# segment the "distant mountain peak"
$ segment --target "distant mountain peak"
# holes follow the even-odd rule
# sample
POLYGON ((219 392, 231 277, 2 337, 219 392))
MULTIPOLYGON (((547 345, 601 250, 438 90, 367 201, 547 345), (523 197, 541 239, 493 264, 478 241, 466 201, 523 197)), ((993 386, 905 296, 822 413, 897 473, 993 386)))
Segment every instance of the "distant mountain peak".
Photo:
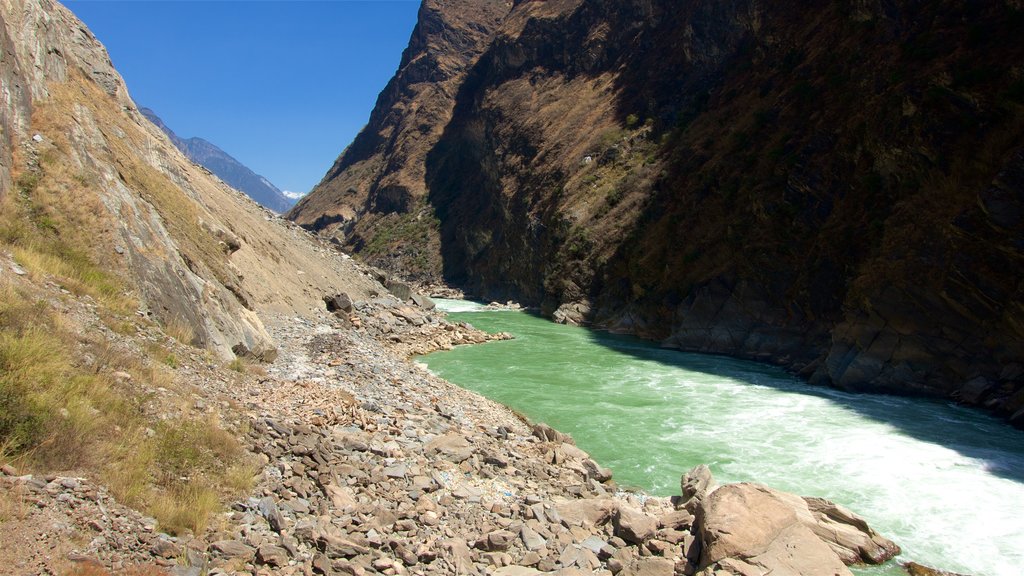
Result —
POLYGON ((278 213, 283 213, 290 209, 301 195, 285 194, 265 177, 256 173, 216 145, 200 137, 182 138, 166 125, 153 110, 140 106, 140 112, 167 135, 174 145, 192 161, 208 169, 226 183, 244 193, 261 205, 278 213))

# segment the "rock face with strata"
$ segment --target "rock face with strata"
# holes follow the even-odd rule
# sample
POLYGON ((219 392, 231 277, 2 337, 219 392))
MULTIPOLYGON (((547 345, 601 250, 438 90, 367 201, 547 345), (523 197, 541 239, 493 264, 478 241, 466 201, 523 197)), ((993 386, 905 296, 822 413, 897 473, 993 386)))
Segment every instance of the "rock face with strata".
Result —
MULTIPOLYGON (((487 300, 521 300, 564 322, 586 323, 638 334, 681 349, 734 355, 782 365, 818 383, 850 390, 938 396, 990 409, 1024 426, 1024 304, 1018 271, 1024 268, 1023 118, 1020 72, 1010 64, 1024 59, 1018 10, 1005 3, 853 3, 837 1, 769 6, 750 1, 710 4, 691 0, 516 2, 481 48, 462 75, 435 85, 455 95, 451 113, 430 118, 414 154, 381 151, 374 161, 392 173, 424 167, 425 210, 380 228, 370 210, 337 202, 335 186, 373 180, 363 168, 339 163, 294 218, 318 230, 344 220, 357 234, 349 245, 375 259, 386 240, 404 236, 427 267, 407 258, 400 264, 418 276, 438 275, 487 300)), ((426 97, 414 97, 404 111, 384 99, 373 117, 418 124, 426 97)))

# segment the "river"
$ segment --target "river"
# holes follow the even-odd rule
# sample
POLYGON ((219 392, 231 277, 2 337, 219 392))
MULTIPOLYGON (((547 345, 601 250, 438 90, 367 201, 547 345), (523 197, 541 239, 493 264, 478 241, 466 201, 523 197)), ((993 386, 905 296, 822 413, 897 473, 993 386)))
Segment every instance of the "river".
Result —
MULTIPOLYGON (((905 551, 899 559, 978 576, 1019 576, 1024 573, 1024 433, 984 414, 943 402, 876 395, 857 395, 808 385, 775 367, 730 358, 666 350, 635 338, 560 325, 520 311, 482 311, 479 305, 463 301, 439 301, 452 319, 466 321, 488 332, 506 331, 516 339, 435 353, 419 359, 439 376, 573 435, 578 445, 614 471, 616 482, 657 495, 678 494, 680 475, 696 464, 708 463, 719 482, 754 481, 799 494, 825 497, 843 504, 866 518, 876 530, 897 542, 905 551)), ((903 573, 891 566, 856 571, 872 575, 903 573)))

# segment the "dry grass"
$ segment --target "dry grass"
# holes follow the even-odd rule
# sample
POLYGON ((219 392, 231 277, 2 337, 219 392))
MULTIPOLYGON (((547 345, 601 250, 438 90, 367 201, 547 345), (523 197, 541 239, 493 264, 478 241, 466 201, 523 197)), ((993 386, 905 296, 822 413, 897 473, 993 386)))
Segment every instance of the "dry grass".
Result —
POLYGON ((28 516, 29 505, 26 503, 25 499, 27 492, 24 486, 20 485, 16 485, 0 493, 0 524, 9 521, 15 521, 22 520, 28 516))
POLYGON ((259 470, 259 468, 254 462, 248 461, 242 461, 227 468, 223 476, 225 487, 232 492, 238 494, 248 493, 254 487, 259 470))
POLYGON ((195 338, 195 332, 191 324, 186 319, 176 316, 163 327, 164 333, 183 344, 192 345, 195 338))
POLYGON ((206 530, 211 516, 221 508, 219 493, 208 486, 194 485, 177 485, 168 491, 155 495, 149 509, 160 523, 161 529, 173 533, 183 533, 187 531, 197 535, 206 530))
MULTIPOLYGON (((185 404, 186 387, 176 386, 174 370, 179 362, 173 346, 143 347, 141 356, 134 346, 116 342, 137 333, 141 326, 124 262, 113 250, 116 227, 95 189, 99 179, 76 165, 66 130, 73 110, 84 102, 98 125, 124 132, 125 138, 108 138, 110 158, 99 158, 116 167, 129 186, 140 191, 159 211, 191 262, 227 277, 226 258, 211 235, 199 225, 198 206, 162 174, 138 160, 136 151, 145 136, 94 83, 83 81, 54 86, 49 100, 33 110, 32 127, 46 137, 39 145, 39 167, 33 171, 13 174, 16 187, 0 203, 0 254, 7 252, 28 272, 27 279, 0 278, 0 463, 16 462, 19 468, 34 473, 73 471, 100 479, 118 500, 155 517, 168 532, 203 531, 224 498, 251 489, 255 470, 237 439, 214 418, 191 419, 179 404, 185 404), (51 280, 96 307, 89 308, 118 336, 108 339, 102 332, 78 326, 76 316, 61 309, 74 302, 41 287, 51 280), (131 377, 112 377, 119 371, 131 377)), ((164 332, 180 343, 191 344, 195 337, 193 327, 179 317, 164 325, 164 332)), ((17 500, 5 493, 0 501, 0 518, 18 518, 17 500)), ((71 573, 94 573, 84 564, 71 573)), ((27 164, 16 157, 15 168, 27 164)))
MULTIPOLYGON (((238 441, 213 421, 189 419, 156 425, 139 409, 147 397, 142 388, 174 390, 174 374, 159 363, 161 356, 140 359, 94 334, 83 339, 79 330, 52 309, 51 302, 36 298, 26 289, 17 289, 8 279, 0 283, 0 460, 34 471, 80 470, 100 477, 120 501, 149 512, 169 531, 203 531, 210 515, 220 507, 221 497, 251 488, 251 474, 238 441), (115 382, 109 375, 118 370, 132 375, 128 382, 115 382), (78 360, 88 354, 89 362, 78 360)), ((103 317, 125 323, 125 319, 108 309, 103 317)), ((1 503, 3 517, 12 517, 10 501, 1 503)))

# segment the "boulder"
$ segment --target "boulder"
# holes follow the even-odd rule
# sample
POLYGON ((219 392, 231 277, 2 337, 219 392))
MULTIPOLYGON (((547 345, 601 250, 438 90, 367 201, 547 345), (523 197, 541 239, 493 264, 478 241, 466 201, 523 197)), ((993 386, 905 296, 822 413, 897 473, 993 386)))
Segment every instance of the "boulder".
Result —
POLYGON ((425 295, 417 293, 412 293, 411 298, 412 302, 417 306, 426 310, 434 310, 436 306, 432 299, 425 295))
POLYGON ((898 547, 871 531, 863 520, 838 505, 818 499, 805 499, 755 484, 742 483, 722 486, 705 496, 698 509, 698 536, 701 548, 699 569, 721 570, 728 574, 769 573, 775 575, 830 576, 851 574, 844 564, 864 561, 879 562, 899 552, 898 547))
POLYGON ((532 431, 533 435, 543 441, 569 444, 575 446, 575 442, 570 435, 558 431, 546 424, 542 423, 538 423, 533 426, 532 431))
POLYGON ((504 551, 508 549, 516 536, 509 531, 501 530, 488 533, 484 539, 478 540, 477 547, 489 551, 504 551))
POLYGON ((393 280, 389 280, 385 286, 390 293, 400 300, 404 302, 409 300, 412 294, 412 290, 410 286, 404 282, 393 280))
POLYGON ((589 499, 570 500, 556 505, 555 509, 562 520, 570 526, 594 527, 603 525, 611 519, 619 505, 618 501, 612 498, 587 498, 589 499))
POLYGON ((657 530, 658 524, 656 519, 641 512, 624 505, 620 505, 614 515, 614 534, 624 540, 638 545, 653 537, 657 530))
POLYGON ((528 551, 536 551, 544 549, 547 544, 546 540, 535 531, 523 523, 520 529, 520 538, 522 539, 523 545, 528 551))
POLYGON ((587 458, 582 463, 588 477, 602 483, 611 480, 613 475, 610 469, 599 465, 594 460, 587 458))
POLYGON ((328 312, 342 312, 347 314, 353 312, 353 302, 347 293, 342 292, 331 296, 324 296, 323 298, 328 312))
POLYGON ((268 522, 272 530, 279 533, 285 526, 285 522, 282 514, 276 502, 270 497, 263 497, 258 504, 258 509, 260 513, 268 522))

